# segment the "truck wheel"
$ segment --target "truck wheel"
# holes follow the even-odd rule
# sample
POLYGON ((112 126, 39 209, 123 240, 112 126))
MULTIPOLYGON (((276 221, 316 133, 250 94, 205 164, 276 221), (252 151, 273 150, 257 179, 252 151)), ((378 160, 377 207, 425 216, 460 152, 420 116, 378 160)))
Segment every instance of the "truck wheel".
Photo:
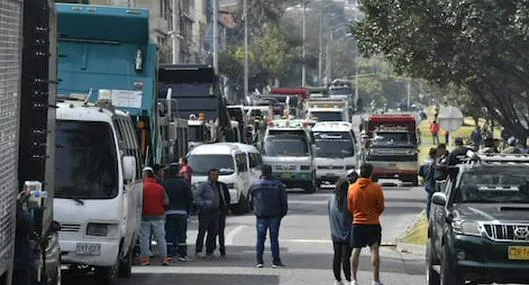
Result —
POLYGON ((132 272, 132 268, 133 254, 134 256, 133 249, 133 245, 136 243, 132 243, 126 256, 121 260, 120 261, 118 272, 120 278, 128 278, 131 276, 132 272))
POLYGON ((310 183, 307 184, 305 188, 305 192, 310 194, 315 193, 317 188, 316 183, 317 182, 313 179, 310 183))
POLYGON ((320 179, 317 179, 315 183, 316 187, 321 188, 322 182, 324 182, 320 179))
POLYGON ((440 277, 438 273, 434 270, 433 266, 434 262, 433 258, 433 254, 431 246, 431 241, 429 241, 426 248, 426 259, 425 257, 426 263, 426 284, 429 285, 440 285, 440 277))
POLYGON ((117 260, 115 264, 113 266, 105 267, 96 267, 95 270, 95 274, 96 284, 101 285, 117 285, 118 281, 119 269, 119 260, 117 260))
POLYGON ((448 246, 444 245, 444 248, 441 259, 440 282, 441 285, 464 285, 466 281, 463 281, 459 272, 455 269, 455 265, 451 263, 449 259, 450 257, 448 246))
POLYGON ((417 176, 413 176, 410 180, 410 181, 414 187, 417 187, 419 184, 419 180, 417 176))

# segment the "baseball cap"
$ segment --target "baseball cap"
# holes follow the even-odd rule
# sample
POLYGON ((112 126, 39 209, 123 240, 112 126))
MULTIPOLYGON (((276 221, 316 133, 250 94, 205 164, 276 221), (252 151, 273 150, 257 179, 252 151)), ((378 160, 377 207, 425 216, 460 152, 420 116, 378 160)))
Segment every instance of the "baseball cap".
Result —
POLYGON ((142 171, 143 172, 149 172, 149 171, 153 173, 154 173, 154 171, 152 167, 144 167, 142 171))

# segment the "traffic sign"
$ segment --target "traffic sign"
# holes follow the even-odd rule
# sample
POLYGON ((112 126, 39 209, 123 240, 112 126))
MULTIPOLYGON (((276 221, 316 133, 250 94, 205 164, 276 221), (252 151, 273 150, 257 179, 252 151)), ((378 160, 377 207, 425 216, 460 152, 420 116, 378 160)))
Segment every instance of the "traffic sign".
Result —
POLYGON ((440 127, 447 131, 451 133, 456 131, 461 128, 464 122, 464 117, 462 111, 457 108, 453 106, 447 106, 441 108, 438 115, 437 119, 440 127))

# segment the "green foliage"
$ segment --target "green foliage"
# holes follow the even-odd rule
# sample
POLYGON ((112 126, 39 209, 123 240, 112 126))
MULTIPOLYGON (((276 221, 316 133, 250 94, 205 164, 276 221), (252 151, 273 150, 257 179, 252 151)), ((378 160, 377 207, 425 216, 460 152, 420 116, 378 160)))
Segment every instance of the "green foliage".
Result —
POLYGON ((399 73, 425 79, 442 87, 457 86, 468 90, 471 100, 462 103, 486 107, 489 115, 523 138, 528 131, 524 122, 528 122, 529 97, 526 91, 529 86, 528 76, 529 68, 529 7, 526 0, 413 0, 362 0, 362 4, 366 14, 364 21, 352 29, 360 41, 360 50, 366 54, 384 54, 399 73))

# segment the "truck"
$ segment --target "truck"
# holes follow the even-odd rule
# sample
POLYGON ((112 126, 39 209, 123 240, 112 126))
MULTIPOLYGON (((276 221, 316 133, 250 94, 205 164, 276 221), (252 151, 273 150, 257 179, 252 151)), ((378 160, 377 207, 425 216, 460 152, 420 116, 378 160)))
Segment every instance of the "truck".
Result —
POLYGON ((347 101, 343 100, 334 100, 323 98, 319 98, 317 99, 311 99, 306 102, 306 108, 305 106, 307 112, 306 117, 308 119, 312 119, 323 122, 326 121, 341 121, 350 122, 352 117, 351 111, 351 107, 347 101))
POLYGON ((54 179, 55 98, 57 78, 56 71, 56 23, 54 3, 46 1, 24 1, 0 0, 0 22, 3 27, 10 27, 0 32, 1 43, 0 48, 0 76, 4 79, 0 89, 1 123, 0 131, 1 135, 2 173, 0 228, 0 284, 8 285, 13 283, 14 261, 15 253, 14 249, 16 224, 19 210, 27 211, 33 225, 29 243, 35 254, 34 272, 25 272, 32 275, 30 281, 36 284, 61 284, 60 250, 57 236, 60 226, 54 219, 53 207, 54 179))
POLYGON ((278 98, 280 102, 285 104, 288 115, 299 118, 303 116, 305 110, 304 107, 305 101, 310 98, 310 90, 306 88, 271 88, 271 97, 278 98))
POLYGON ((189 142, 191 147, 204 143, 219 142, 236 142, 238 135, 233 130, 231 121, 226 106, 226 102, 222 95, 220 85, 220 81, 213 67, 209 65, 192 64, 188 65, 180 64, 162 64, 157 67, 158 75, 158 82, 157 93, 158 98, 168 98, 168 93, 175 102, 171 107, 174 113, 180 118, 189 120, 189 142))
POLYGON ((100 97, 105 97, 110 94, 113 106, 131 115, 135 125, 135 131, 140 145, 143 163, 152 165, 174 162, 176 153, 171 152, 176 142, 184 139, 168 136, 181 134, 175 130, 182 124, 175 120, 178 114, 171 111, 177 103, 167 99, 167 94, 158 98, 157 93, 157 78, 158 50, 157 45, 149 40, 149 11, 145 9, 75 4, 58 4, 59 30, 59 75, 61 82, 59 89, 60 95, 81 98, 85 97, 88 102, 96 103, 100 97))
POLYGON ((398 179, 404 182, 411 182, 414 186, 418 186, 418 170, 419 166, 418 157, 418 137, 416 116, 412 114, 383 114, 379 115, 370 115, 366 120, 364 129, 368 138, 368 144, 364 155, 365 161, 373 164, 375 168, 373 179, 381 178, 398 179))

